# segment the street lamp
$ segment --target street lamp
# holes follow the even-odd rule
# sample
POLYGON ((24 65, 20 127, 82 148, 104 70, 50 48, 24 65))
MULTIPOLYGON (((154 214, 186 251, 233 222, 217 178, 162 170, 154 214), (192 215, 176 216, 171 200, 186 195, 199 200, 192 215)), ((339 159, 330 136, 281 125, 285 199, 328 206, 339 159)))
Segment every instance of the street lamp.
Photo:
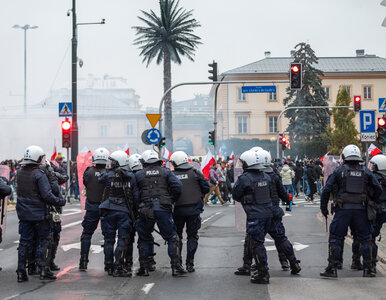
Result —
POLYGON ((28 24, 27 24, 23 26, 15 25, 12 27, 16 29, 20 29, 24 30, 24 114, 26 114, 27 98, 27 93, 26 95, 27 89, 27 81, 26 76, 27 78, 26 71, 26 58, 27 60, 26 51, 26 34, 28 29, 36 29, 39 27, 37 26, 31 26, 28 24))

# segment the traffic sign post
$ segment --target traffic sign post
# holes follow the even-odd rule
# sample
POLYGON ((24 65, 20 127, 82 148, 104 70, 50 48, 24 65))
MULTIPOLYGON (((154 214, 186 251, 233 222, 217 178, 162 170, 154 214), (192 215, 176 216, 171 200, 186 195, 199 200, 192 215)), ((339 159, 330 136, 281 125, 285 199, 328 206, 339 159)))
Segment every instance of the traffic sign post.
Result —
POLYGON ((60 102, 59 105, 59 117, 71 117, 72 115, 72 103, 68 102, 67 103, 63 102, 60 102))

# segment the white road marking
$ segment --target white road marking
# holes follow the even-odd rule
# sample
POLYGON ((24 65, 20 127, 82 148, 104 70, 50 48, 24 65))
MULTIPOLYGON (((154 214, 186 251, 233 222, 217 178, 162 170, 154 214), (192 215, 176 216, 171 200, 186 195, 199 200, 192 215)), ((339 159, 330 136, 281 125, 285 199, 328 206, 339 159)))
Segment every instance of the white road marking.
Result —
POLYGON ((78 225, 82 223, 81 219, 80 221, 78 221, 64 225, 63 224, 62 229, 64 229, 74 226, 78 225))
POLYGON ((309 247, 309 245, 305 245, 300 243, 294 242, 293 248, 297 251, 301 251, 302 250, 309 247))
POLYGON ((284 213, 286 214, 282 217, 287 217, 292 216, 292 215, 288 213, 284 213))
POLYGON ((76 214, 80 214, 81 213, 81 209, 66 209, 63 211, 67 213, 64 213, 60 216, 67 216, 76 214))
MULTIPOLYGON (((79 242, 80 243, 76 243, 64 245, 61 246, 63 250, 64 251, 66 252, 72 249, 76 249, 80 250, 81 248, 81 243, 79 242)), ((92 252, 97 254, 103 252, 103 248, 99 245, 91 245, 90 249, 92 252)))
POLYGON ((141 290, 146 294, 148 294, 155 284, 156 283, 148 283, 150 284, 145 284, 141 290))
POLYGON ((216 212, 216 213, 203 220, 202 223, 203 225, 205 223, 214 217, 219 214, 221 214, 221 212, 216 212))
POLYGON ((16 294, 9 297, 3 299, 5 300, 8 300, 16 298, 20 296, 20 294, 16 294))
POLYGON ((18 240, 17 240, 12 243, 18 244, 21 242, 18 240))

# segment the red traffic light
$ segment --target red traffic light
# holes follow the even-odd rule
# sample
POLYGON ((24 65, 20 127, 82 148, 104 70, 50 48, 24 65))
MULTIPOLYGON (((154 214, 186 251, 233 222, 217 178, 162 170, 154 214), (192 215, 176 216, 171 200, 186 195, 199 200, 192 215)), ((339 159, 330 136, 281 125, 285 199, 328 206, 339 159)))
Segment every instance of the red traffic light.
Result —
POLYGON ((284 137, 281 139, 283 143, 286 143, 286 138, 284 137))
POLYGON ((385 119, 381 118, 378 118, 378 126, 382 127, 386 125, 386 123, 385 119))
POLYGON ((65 132, 66 131, 70 130, 71 126, 71 122, 66 120, 67 121, 62 121, 62 128, 65 132))
POLYGON ((361 100, 361 96, 355 96, 354 99, 355 102, 360 102, 361 100))
POLYGON ((295 73, 299 72, 299 67, 297 65, 293 65, 291 68, 291 70, 295 73))

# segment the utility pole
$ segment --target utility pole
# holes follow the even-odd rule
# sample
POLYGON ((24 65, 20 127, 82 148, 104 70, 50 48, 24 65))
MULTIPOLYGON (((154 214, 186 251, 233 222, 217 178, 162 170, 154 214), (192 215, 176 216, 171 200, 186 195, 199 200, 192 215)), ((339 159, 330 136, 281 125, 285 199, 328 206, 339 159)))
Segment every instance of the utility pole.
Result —
POLYGON ((71 160, 75 162, 77 158, 78 152, 78 134, 77 111, 77 42, 77 35, 76 12, 76 0, 72 0, 72 105, 73 111, 72 118, 71 147, 72 145, 71 154, 71 160))

